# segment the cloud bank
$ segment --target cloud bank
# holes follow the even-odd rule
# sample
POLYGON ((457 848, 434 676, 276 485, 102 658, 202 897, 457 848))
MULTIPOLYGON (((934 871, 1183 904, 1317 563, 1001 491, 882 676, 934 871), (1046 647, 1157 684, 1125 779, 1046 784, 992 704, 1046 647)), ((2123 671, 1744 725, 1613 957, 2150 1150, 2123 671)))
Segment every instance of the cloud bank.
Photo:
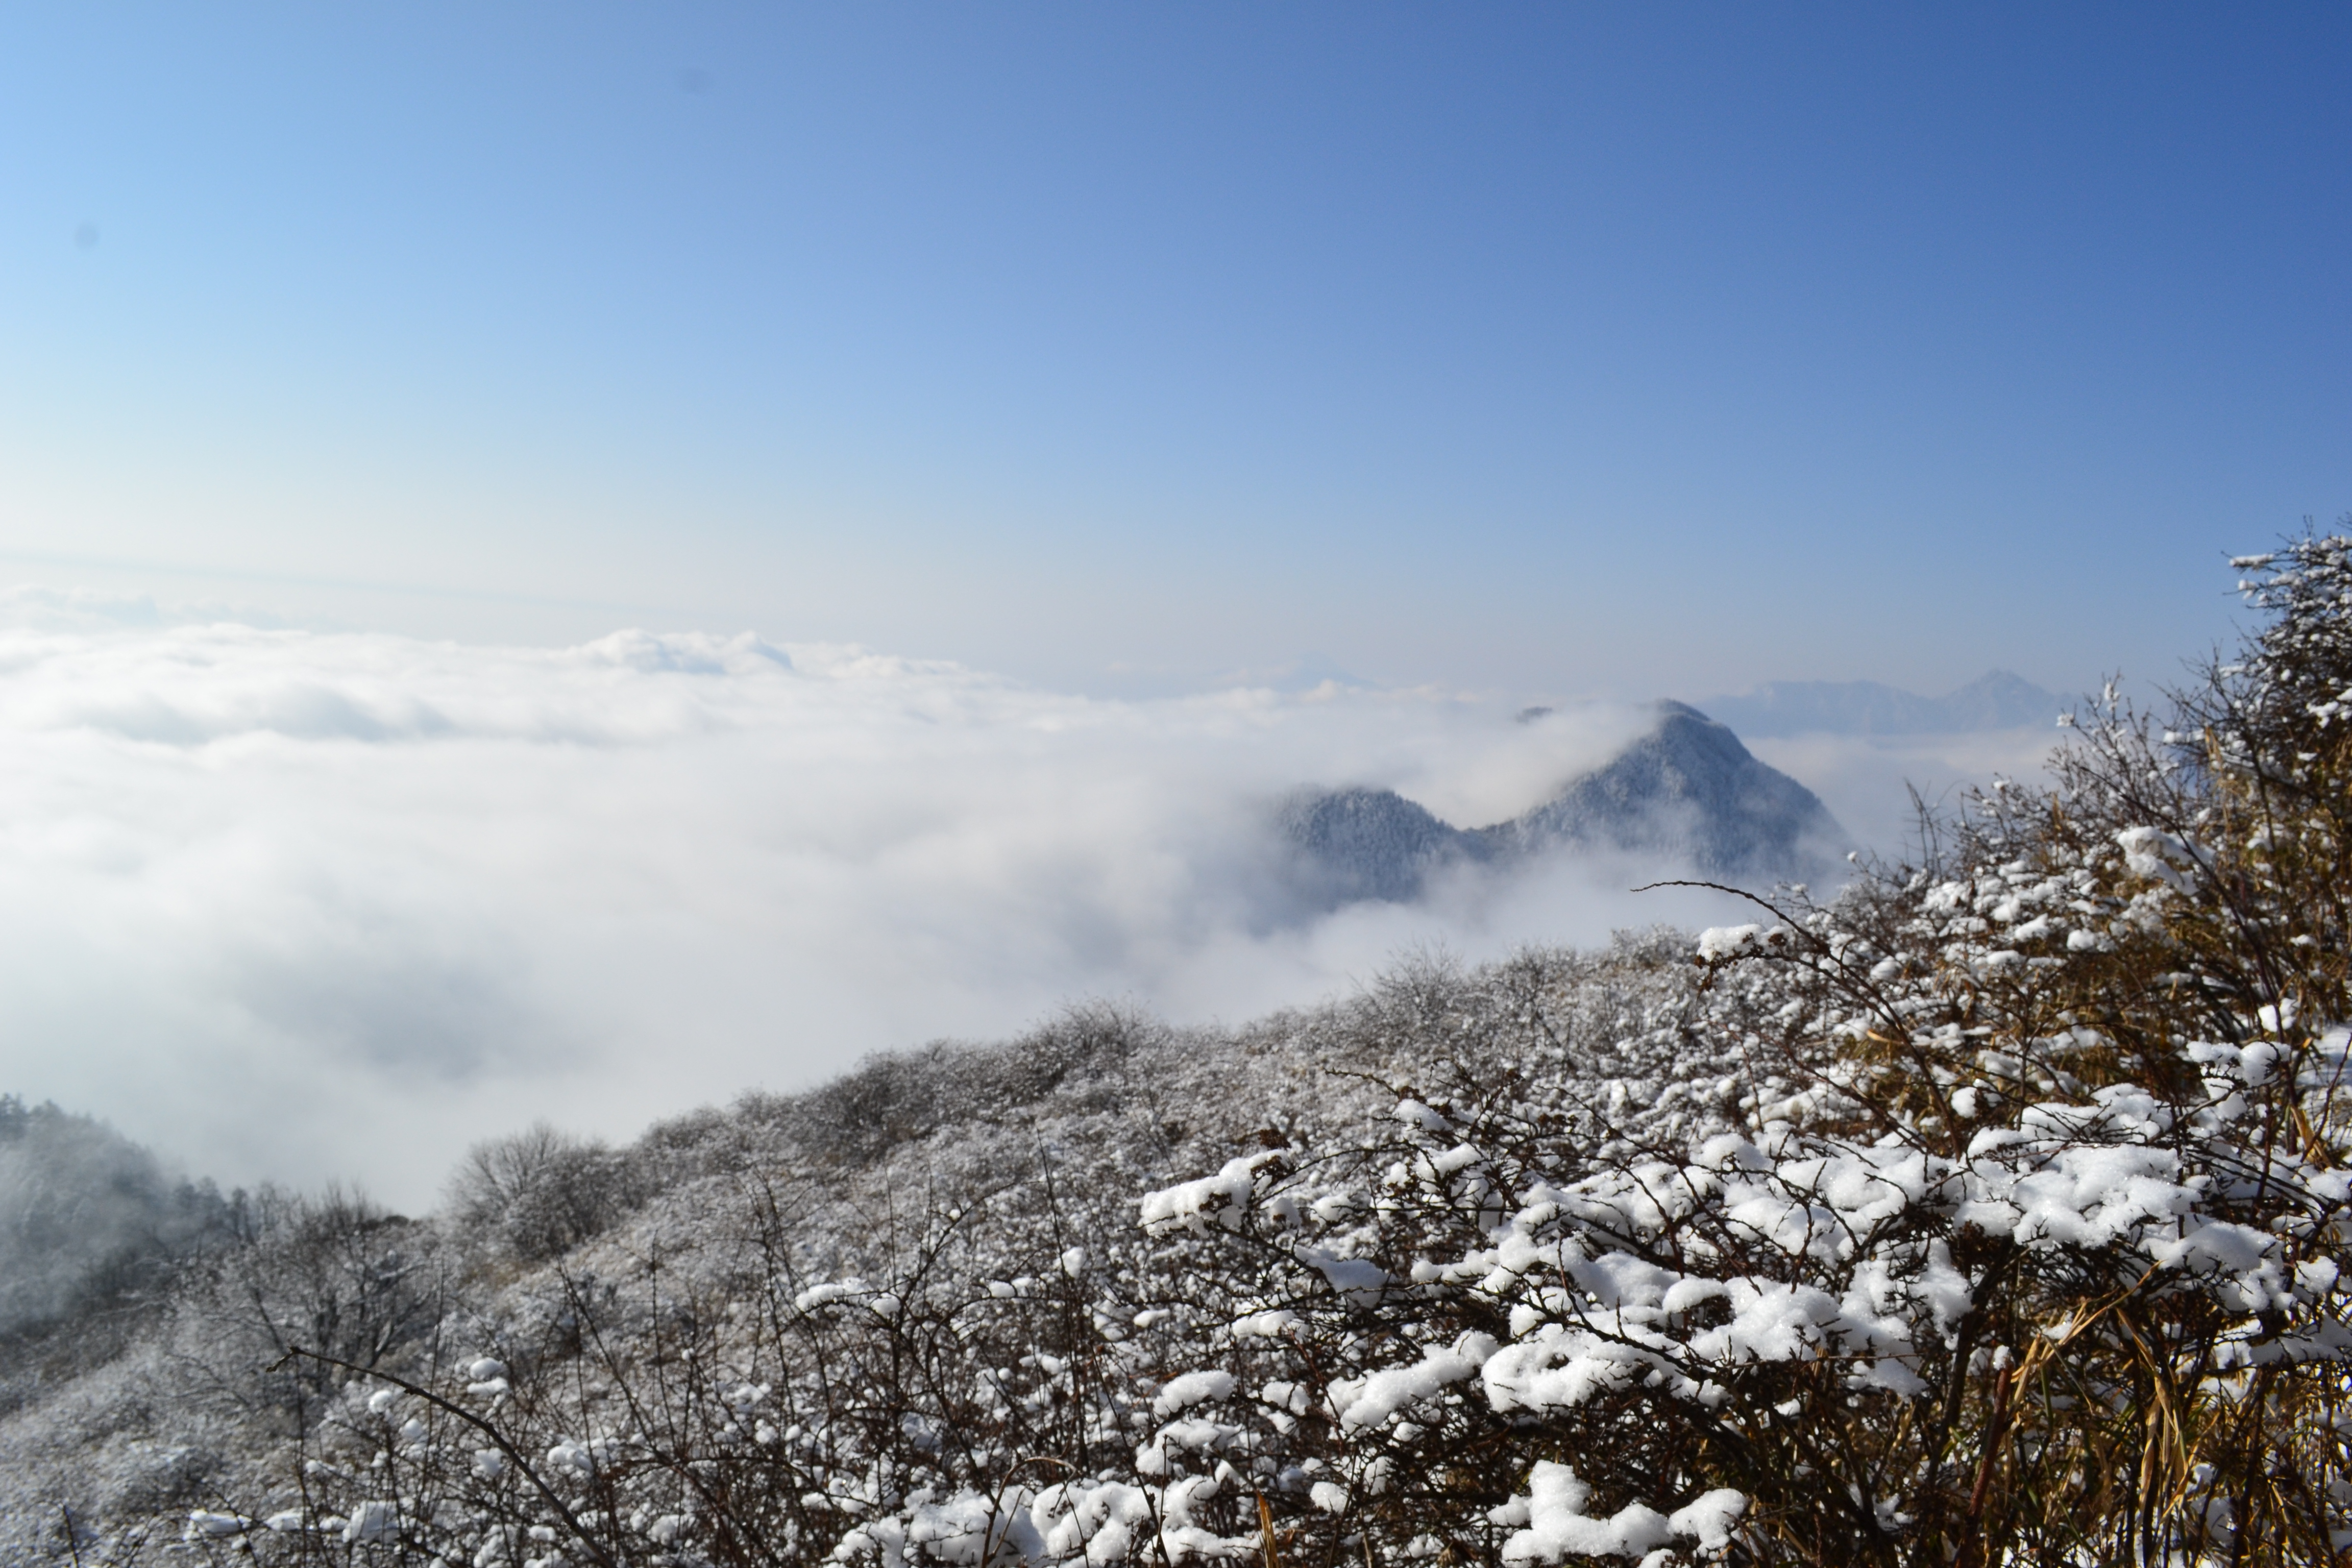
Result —
POLYGON ((1645 868, 1586 862, 1499 884, 1453 883, 1419 907, 1360 906, 1321 918, 1285 918, 1270 871, 1267 805, 1301 784, 1390 785, 1460 824, 1508 817, 1612 753, 1649 721, 1642 709, 1597 707, 1517 725, 1509 705, 1436 691, 1255 690, 1124 703, 1042 691, 955 666, 740 637, 622 632, 572 649, 470 647, 382 636, 152 624, 139 606, 18 595, 0 655, 0 1088, 93 1110, 223 1181, 356 1179, 394 1203, 421 1206, 466 1143, 541 1116, 612 1136, 748 1087, 808 1084, 878 1048, 1014 1030, 1077 995, 1124 995, 1181 1018, 1235 1017, 1338 990, 1416 942, 1482 956, 1528 940, 1600 941, 1612 927, 1702 915, 1686 896, 1626 892, 1645 868))
POLYGON ((1916 819, 1910 795, 1916 789, 1922 802, 1940 812, 1956 808, 1963 790, 2000 777, 2035 785, 2048 783, 2047 761, 2061 734, 2053 723, 1956 733, 1873 736, 1819 732, 1748 740, 1749 748, 1759 759, 1809 784, 1857 841, 1893 859, 1917 856, 1916 819))

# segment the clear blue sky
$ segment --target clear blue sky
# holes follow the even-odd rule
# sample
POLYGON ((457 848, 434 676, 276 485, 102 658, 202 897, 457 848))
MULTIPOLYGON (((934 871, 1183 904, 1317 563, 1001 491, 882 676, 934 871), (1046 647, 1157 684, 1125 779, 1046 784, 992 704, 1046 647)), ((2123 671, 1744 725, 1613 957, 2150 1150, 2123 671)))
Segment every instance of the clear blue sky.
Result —
POLYGON ((2352 507, 2352 16, 2340 6, 1124 5, 94 5, 10 8, 0 32, 0 580, 109 587, 465 638, 573 639, 628 623, 861 641, 1081 688, 1193 683, 1315 653, 1372 679, 1687 696, 1773 677, 1874 677, 1939 690, 1997 663, 2069 687, 2115 666, 2158 676, 2228 627, 2226 555, 2352 507))

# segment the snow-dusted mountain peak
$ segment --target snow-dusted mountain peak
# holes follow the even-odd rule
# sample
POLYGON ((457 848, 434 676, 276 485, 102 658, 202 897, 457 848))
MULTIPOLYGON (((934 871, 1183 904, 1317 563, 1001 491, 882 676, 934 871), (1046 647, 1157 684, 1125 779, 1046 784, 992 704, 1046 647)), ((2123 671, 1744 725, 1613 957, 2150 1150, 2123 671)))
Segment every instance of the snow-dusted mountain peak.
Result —
POLYGON ((1628 855, 1711 879, 1749 884, 1815 879, 1834 867, 1845 833, 1811 789, 1754 757, 1729 728, 1685 703, 1659 702, 1656 724, 1606 763, 1575 777, 1543 803, 1511 819, 1474 828, 1453 826, 1393 790, 1362 787, 1302 790, 1286 800, 1276 814, 1278 831, 1295 855, 1294 885, 1313 905, 1328 908, 1365 899, 1405 902, 1420 897, 1432 875, 1461 866, 1508 867, 1561 852, 1628 855))

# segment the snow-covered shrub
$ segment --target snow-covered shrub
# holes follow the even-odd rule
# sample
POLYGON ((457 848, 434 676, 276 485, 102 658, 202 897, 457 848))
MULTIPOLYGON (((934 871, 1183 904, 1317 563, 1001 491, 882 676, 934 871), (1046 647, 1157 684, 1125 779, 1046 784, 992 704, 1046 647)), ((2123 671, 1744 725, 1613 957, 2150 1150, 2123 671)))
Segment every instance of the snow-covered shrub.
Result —
POLYGON ((363 1369, 411 1367, 425 1353, 458 1294, 452 1261, 436 1227, 385 1212, 360 1196, 331 1190, 314 1198, 266 1189, 247 1203, 242 1244, 208 1254, 184 1270, 172 1297, 161 1352, 176 1373, 170 1397, 183 1405, 234 1414, 272 1435, 300 1435, 338 1398, 345 1377, 319 1363, 288 1356, 298 1346, 363 1369))
POLYGON ((518 1133, 485 1142, 469 1150, 448 1184, 448 1216, 469 1237, 492 1242, 520 1260, 535 1263, 557 1257, 609 1228, 646 1195, 635 1162, 595 1141, 572 1137, 541 1121, 518 1133))

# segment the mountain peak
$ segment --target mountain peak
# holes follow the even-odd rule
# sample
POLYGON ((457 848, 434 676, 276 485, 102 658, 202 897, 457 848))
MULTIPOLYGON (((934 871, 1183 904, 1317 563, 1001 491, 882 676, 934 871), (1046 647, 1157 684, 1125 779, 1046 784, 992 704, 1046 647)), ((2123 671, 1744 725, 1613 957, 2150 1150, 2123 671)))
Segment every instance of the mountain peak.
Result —
POLYGON ((1832 865, 1829 853, 1844 833, 1816 795, 1795 780, 1756 759, 1730 729, 1688 703, 1658 702, 1656 725, 1604 765, 1570 782, 1549 800, 1512 820, 1471 829, 1456 828, 1391 790, 1360 787, 1297 792, 1278 808, 1276 827, 1295 853, 1293 884, 1315 907, 1330 908, 1364 899, 1402 902, 1418 897, 1433 871, 1465 863, 1508 864, 1559 849, 1630 853, 1676 862, 1705 877, 1748 882, 1815 879, 1832 865))
POLYGON ((1843 834, 1821 800, 1801 784, 1756 759, 1729 727, 1688 704, 1670 700, 1658 703, 1659 723, 1605 765, 1573 781, 1551 800, 1512 822, 1482 830, 1487 836, 1530 849, 1554 845, 1658 854, 1685 861, 1703 875, 1738 879, 1806 879, 1824 868, 1823 848, 1843 834))

